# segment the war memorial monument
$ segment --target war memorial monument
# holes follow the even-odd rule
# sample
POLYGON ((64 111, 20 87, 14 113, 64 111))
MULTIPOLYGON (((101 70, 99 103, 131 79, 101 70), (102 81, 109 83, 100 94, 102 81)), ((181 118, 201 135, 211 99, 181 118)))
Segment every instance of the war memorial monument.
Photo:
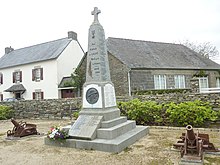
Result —
MULTIPOLYGON (((85 149, 90 149, 108 152, 118 153, 141 138, 149 133, 149 127, 145 126, 136 126, 136 121, 127 120, 127 117, 123 116, 120 116, 120 111, 117 107, 116 100, 114 85, 111 81, 108 58, 107 49, 105 41, 105 35, 104 30, 98 19, 98 14, 102 12, 95 7, 91 14, 94 15, 94 20, 92 24, 89 29, 88 44, 87 60, 86 77, 86 81, 83 87, 82 105, 82 109, 79 114, 78 118, 69 130, 69 137, 63 146, 68 147, 78 148, 85 149)), ((45 144, 51 145, 49 141, 45 139, 45 144)))

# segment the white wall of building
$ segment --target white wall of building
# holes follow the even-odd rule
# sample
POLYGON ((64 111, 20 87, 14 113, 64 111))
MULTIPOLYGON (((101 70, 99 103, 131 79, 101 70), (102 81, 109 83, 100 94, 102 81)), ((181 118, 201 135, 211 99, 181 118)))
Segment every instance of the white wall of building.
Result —
POLYGON ((0 72, 3 73, 3 83, 0 87, 0 91, 3 95, 3 99, 7 98, 11 98, 14 97, 13 93, 9 92, 3 92, 10 87, 14 84, 13 81, 12 73, 17 70, 23 71, 22 72, 22 80, 21 84, 25 87, 26 91, 25 92, 22 96, 24 99, 29 100, 33 99, 33 95, 32 94, 36 89, 40 89, 44 94, 44 98, 47 99, 58 98, 58 89, 57 72, 57 61, 55 60, 49 60, 51 61, 47 61, 34 63, 18 66, 9 68, 1 69, 0 72), (43 69, 43 80, 42 80, 38 82, 32 81, 32 69, 37 66, 42 67, 43 69))
POLYGON ((82 50, 77 42, 78 41, 72 40, 67 47, 63 52, 62 55, 58 57, 57 61, 58 71, 58 82, 60 83, 63 77, 67 77, 70 76, 73 71, 73 69, 77 68, 78 65, 84 55, 83 51, 82 50))

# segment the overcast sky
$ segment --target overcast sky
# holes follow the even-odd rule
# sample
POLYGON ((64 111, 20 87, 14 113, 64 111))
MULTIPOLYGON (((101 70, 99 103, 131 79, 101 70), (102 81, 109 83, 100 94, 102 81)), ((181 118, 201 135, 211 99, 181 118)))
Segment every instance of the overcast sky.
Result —
POLYGON ((87 51, 88 39, 88 30, 93 20, 91 12, 96 5, 102 11, 99 15, 99 20, 105 30, 106 37, 112 37, 133 39, 160 42, 166 42, 171 43, 186 40, 199 43, 206 42, 211 42, 220 52, 220 0, 0 0, 0 19, 1 23, 0 32, 0 58, 4 53, 5 47, 11 46, 16 49, 54 40, 66 37, 68 31, 75 31, 78 35, 78 39, 84 50, 87 51))

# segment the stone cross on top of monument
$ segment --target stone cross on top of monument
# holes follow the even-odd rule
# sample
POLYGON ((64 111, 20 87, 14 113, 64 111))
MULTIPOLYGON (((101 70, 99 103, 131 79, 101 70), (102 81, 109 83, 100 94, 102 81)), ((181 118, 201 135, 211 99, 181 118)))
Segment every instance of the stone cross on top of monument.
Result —
POLYGON ((98 14, 102 13, 101 12, 101 10, 100 10, 96 7, 94 7, 94 9, 91 13, 93 16, 94 14, 94 23, 98 23, 99 22, 98 19, 98 14))

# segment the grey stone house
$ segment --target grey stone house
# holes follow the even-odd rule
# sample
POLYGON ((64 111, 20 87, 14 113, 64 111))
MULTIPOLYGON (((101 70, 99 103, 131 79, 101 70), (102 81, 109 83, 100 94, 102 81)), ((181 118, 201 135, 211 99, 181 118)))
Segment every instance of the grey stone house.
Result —
MULTIPOLYGON (((220 87, 220 65, 209 59, 180 44, 176 44, 146 41, 126 39, 116 38, 108 38, 106 41, 108 50, 111 78, 115 86, 116 95, 131 95, 132 92, 137 91, 143 90, 168 89, 181 89, 190 88, 190 81, 193 77, 197 77, 199 79, 200 87, 205 88, 220 87)), ((86 60, 85 55, 81 62, 79 66, 80 68, 85 69, 86 64, 86 60)))

